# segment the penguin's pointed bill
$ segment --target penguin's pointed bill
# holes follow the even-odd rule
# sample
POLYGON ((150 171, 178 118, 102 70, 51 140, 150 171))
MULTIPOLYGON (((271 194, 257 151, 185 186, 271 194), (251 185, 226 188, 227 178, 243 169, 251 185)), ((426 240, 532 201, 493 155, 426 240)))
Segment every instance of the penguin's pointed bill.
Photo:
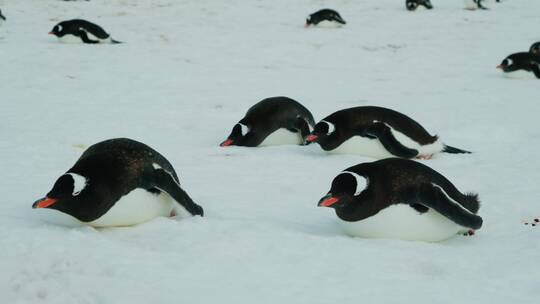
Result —
POLYGON ((32 206, 32 208, 46 208, 50 206, 51 206, 57 202, 57 201, 58 200, 46 197, 33 202, 35 203, 32 206))
POLYGON ((335 204, 339 202, 340 199, 332 196, 332 194, 331 193, 321 198, 322 199, 318 202, 318 206, 321 207, 330 207, 335 204))
POLYGON ((229 146, 233 144, 233 140, 229 139, 226 140, 220 144, 221 147, 225 147, 229 146))
POLYGON ((306 137, 306 141, 312 143, 317 141, 318 140, 318 136, 316 135, 311 134, 306 137))

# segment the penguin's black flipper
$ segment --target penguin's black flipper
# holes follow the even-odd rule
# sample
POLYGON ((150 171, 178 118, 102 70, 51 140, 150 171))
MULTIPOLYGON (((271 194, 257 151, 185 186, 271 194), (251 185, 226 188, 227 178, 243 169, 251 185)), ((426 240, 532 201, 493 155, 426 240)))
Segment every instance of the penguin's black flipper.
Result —
POLYGON ((152 188, 156 188, 167 193, 177 202, 181 205, 189 212, 193 215, 198 215, 203 216, 204 212, 202 207, 196 204, 189 196, 180 186, 178 182, 174 179, 172 175, 166 171, 160 168, 153 170, 153 179, 152 188))
POLYGON ((481 3, 482 0, 475 0, 476 3, 479 9, 488 10, 488 8, 483 6, 481 3))
POLYGON ((295 123, 294 128, 300 132, 303 141, 303 145, 307 145, 311 143, 306 140, 307 136, 311 133, 309 125, 303 118, 299 117, 298 117, 295 123))
POLYGON ((409 204, 420 204, 433 209, 445 217, 451 220, 457 224, 475 230, 479 229, 482 225, 483 221, 481 217, 471 212, 457 202, 453 200, 438 187, 432 184, 422 184, 415 192, 409 204))
POLYGON ((432 9, 433 7, 433 6, 430 0, 425 0, 423 3, 424 6, 428 9, 432 9))
POLYGON ((80 37, 84 43, 92 44, 96 44, 100 42, 98 41, 89 39, 87 34, 86 31, 85 31, 81 29, 79 32, 78 31, 80 37))
POLYGON ((362 131, 364 136, 372 138, 377 137, 387 151, 394 155, 398 157, 405 158, 414 158, 419 154, 418 150, 409 148, 400 143, 393 135, 390 128, 384 123, 375 123, 371 125, 366 127, 362 131))
POLYGON ((464 150, 450 146, 446 145, 444 145, 442 153, 443 152, 453 154, 471 154, 472 152, 464 150))

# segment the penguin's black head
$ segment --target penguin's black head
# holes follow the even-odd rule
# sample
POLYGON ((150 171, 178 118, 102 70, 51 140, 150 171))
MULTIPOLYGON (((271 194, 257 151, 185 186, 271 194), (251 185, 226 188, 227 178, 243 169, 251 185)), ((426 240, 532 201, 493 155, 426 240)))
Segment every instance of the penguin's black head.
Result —
POLYGON ((515 63, 515 58, 512 58, 512 56, 509 56, 503 60, 500 65, 497 66, 497 68, 501 69, 505 72, 512 72, 520 69, 515 63))
POLYGON ((52 35, 54 35, 58 37, 61 37, 65 35, 65 29, 62 23, 58 23, 60 24, 55 25, 52 30, 47 34, 52 35))
POLYGON ((219 145, 223 147, 234 145, 242 145, 245 136, 249 131, 249 127, 245 124, 241 122, 239 122, 234 126, 232 131, 226 140, 219 145))
POLYGON ((99 193, 87 178, 75 173, 66 173, 57 179, 51 191, 45 197, 34 202, 31 208, 43 208, 54 209, 70 215, 84 222, 91 221, 99 217, 95 213, 97 203, 101 202, 99 193))
POLYGON ((417 0, 406 0, 406 6, 407 10, 412 11, 416 10, 418 6, 418 4, 417 0))
POLYGON ((321 121, 315 125, 313 132, 307 136, 306 140, 311 143, 316 142, 323 146, 329 141, 333 140, 337 137, 338 131, 334 123, 326 119, 321 121))
POLYGON ((5 21, 6 19, 6 18, 2 13, 0 9, 0 19, 1 19, 5 21))
POLYGON ((533 44, 530 48, 530 53, 534 54, 532 55, 540 56, 540 42, 537 42, 533 44))
POLYGON ((333 180, 331 188, 327 195, 320 199, 318 203, 318 207, 328 207, 336 209, 344 207, 354 202, 367 187, 367 179, 364 177, 352 171, 343 171, 337 176, 333 180))

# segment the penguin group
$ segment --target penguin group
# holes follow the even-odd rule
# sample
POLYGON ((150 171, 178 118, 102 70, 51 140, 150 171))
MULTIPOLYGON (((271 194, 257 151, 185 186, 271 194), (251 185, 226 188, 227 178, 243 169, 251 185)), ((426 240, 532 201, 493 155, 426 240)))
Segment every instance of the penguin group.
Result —
MULTIPOLYGON (((234 146, 255 147, 278 145, 318 145, 325 153, 340 154, 354 154, 375 159, 336 172, 328 191, 321 191, 321 199, 313 205, 333 209, 345 233, 353 236, 371 238, 389 238, 435 242, 447 239, 457 234, 472 235, 482 227, 483 219, 479 216, 480 202, 477 194, 462 192, 440 173, 418 161, 436 158, 442 153, 469 155, 470 151, 449 145, 412 118, 398 111, 378 106, 361 106, 337 110, 317 122, 307 107, 293 99, 283 95, 261 100, 248 109, 245 115, 234 124, 230 133, 219 146, 229 148, 234 146)), ((84 151, 75 164, 57 179, 48 193, 31 205, 36 209, 52 209, 66 214, 85 224, 96 227, 129 226, 145 222, 159 216, 204 216, 203 207, 196 203, 181 186, 179 177, 172 164, 157 151, 143 143, 127 138, 114 138, 94 144, 84 151)), ((57 23, 49 33, 64 42, 80 42, 88 44, 118 43, 100 26, 82 19, 74 19, 57 23)), ((518 70, 531 71, 540 79, 540 43, 534 43, 529 52, 509 55, 498 67, 508 73, 518 70)), ((348 23, 336 10, 323 9, 307 16, 305 27, 343 26, 348 23)), ((421 6, 430 9, 434 8, 430 0, 406 0, 406 9, 414 10, 421 6)), ((479 0, 473 0, 478 8, 484 8, 479 0)), ((6 19, 0 12, 0 19, 6 19)))

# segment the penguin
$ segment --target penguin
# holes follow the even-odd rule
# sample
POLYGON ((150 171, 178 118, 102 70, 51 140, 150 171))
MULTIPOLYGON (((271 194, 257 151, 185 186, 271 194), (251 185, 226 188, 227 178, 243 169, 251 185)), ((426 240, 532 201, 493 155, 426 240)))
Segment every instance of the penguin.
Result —
POLYGON ((340 15, 337 11, 330 9, 322 9, 308 16, 306 22, 305 27, 309 27, 311 25, 315 26, 328 27, 338 27, 346 24, 346 22, 340 15))
POLYGON ((77 19, 72 19, 74 20, 63 21, 54 26, 49 35, 55 35, 61 42, 70 43, 78 43, 82 42, 87 44, 110 43, 117 44, 122 42, 112 39, 108 33, 103 30, 100 26, 85 20, 77 19))
POLYGON ((345 169, 334 178, 327 194, 318 201, 318 206, 333 208, 346 234, 366 238, 388 238, 434 242, 444 240, 461 233, 471 235, 482 226, 483 220, 477 213, 480 206, 478 195, 471 193, 463 194, 445 177, 429 167, 411 160, 395 158, 389 158, 378 161, 360 164, 345 169))
POLYGON ((116 138, 97 143, 89 147, 69 170, 58 178, 48 194, 34 203, 31 207, 53 209, 69 215, 81 222, 90 226, 97 227, 129 226, 145 222, 159 216, 168 216, 175 215, 177 211, 185 210, 194 216, 198 215, 203 216, 203 208, 195 203, 180 186, 178 176, 169 161, 159 153, 145 144, 126 138, 116 138))
POLYGON ((6 21, 7 20, 5 16, 3 15, 1 9, 0 12, 0 24, 6 21))
POLYGON ((242 119, 233 127, 232 131, 226 140, 220 144, 221 148, 233 145, 250 147, 276 145, 293 144, 307 144, 305 138, 309 135, 315 124, 314 119, 310 111, 298 102, 290 98, 281 96, 279 97, 273 97, 262 100, 250 108, 242 119))
POLYGON ((416 10, 419 6, 423 6, 427 9, 432 9, 433 7, 430 0, 406 0, 406 6, 407 10, 412 11, 416 10))
POLYGON ((540 78, 540 56, 535 55, 531 52, 522 52, 518 53, 515 53, 508 56, 496 67, 502 70, 505 76, 512 78, 540 78))
MULTIPOLYGON (((480 3, 484 0, 464 0, 465 8, 466 9, 470 10, 474 10, 479 9, 486 10, 489 9, 481 4, 483 3, 480 3)), ((496 0, 496 2, 500 2, 500 0, 496 0)))
POLYGON ((372 106, 361 106, 338 111, 328 116, 315 125, 314 131, 307 138, 307 142, 317 142, 323 150, 334 153, 355 154, 377 158, 395 157, 408 158, 429 159, 436 153, 442 152, 451 153, 472 153, 470 152, 443 144, 437 137, 431 135, 418 123, 406 115, 387 108, 372 106))
POLYGON ((536 56, 540 56, 540 42, 535 42, 537 43, 532 44, 529 50, 529 52, 536 56))

